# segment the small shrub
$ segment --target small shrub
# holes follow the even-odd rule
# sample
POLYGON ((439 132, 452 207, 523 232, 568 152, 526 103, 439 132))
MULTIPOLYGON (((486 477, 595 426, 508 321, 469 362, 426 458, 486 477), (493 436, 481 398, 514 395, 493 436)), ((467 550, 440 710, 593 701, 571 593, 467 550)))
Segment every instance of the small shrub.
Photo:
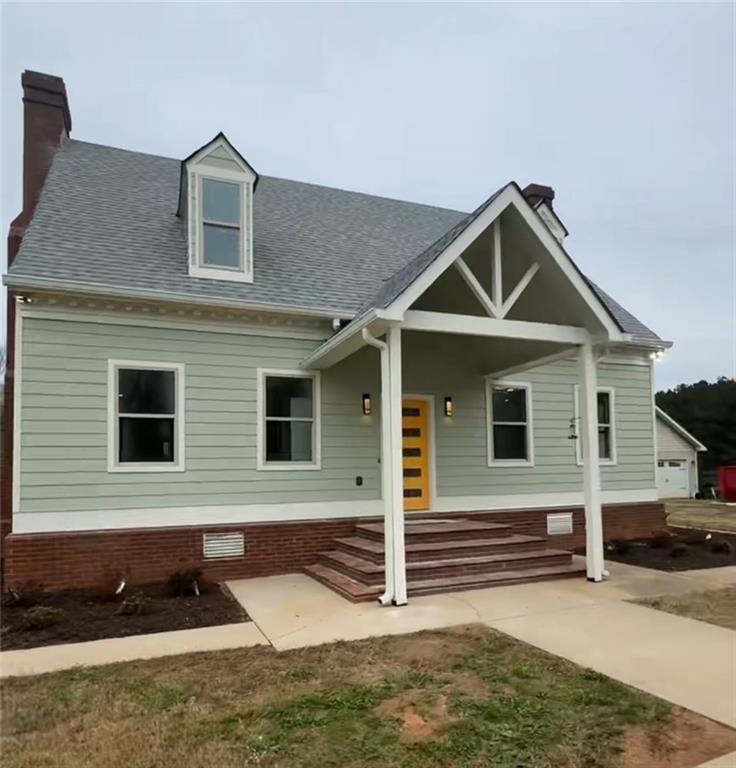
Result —
POLYGON ((117 611, 118 614, 125 615, 144 615, 153 612, 153 602, 150 597, 142 593, 136 593, 123 599, 117 611))
POLYGON ((685 543, 681 542, 676 542, 672 547, 669 553, 669 557, 676 558, 683 557, 689 551, 688 547, 685 543))
POLYGON ((195 568, 189 568, 187 569, 179 570, 171 574, 166 581, 166 592, 170 597, 193 596, 198 596, 202 591, 200 582, 202 575, 201 569, 195 568))
POLYGON ((672 542, 672 537, 670 533, 666 531, 657 531, 651 536, 649 544, 650 548, 655 549, 666 549, 670 547, 672 542))
POLYGON ((15 583, 8 591, 8 601, 11 605, 29 608, 40 605, 43 601, 45 594, 43 586, 38 582, 31 580, 15 583))
POLYGON ((38 605, 30 608, 24 613, 23 622, 24 628, 28 630, 40 630, 51 626, 60 622, 63 617, 63 611, 59 608, 38 605))
POLYGON ((631 543, 624 539, 615 539, 610 542, 610 551, 617 554, 624 555, 630 551, 631 547, 631 543))
POLYGON ((733 553, 734 549, 732 543, 725 539, 718 539, 713 541, 711 545, 711 552, 714 554, 724 554, 728 555, 733 553))

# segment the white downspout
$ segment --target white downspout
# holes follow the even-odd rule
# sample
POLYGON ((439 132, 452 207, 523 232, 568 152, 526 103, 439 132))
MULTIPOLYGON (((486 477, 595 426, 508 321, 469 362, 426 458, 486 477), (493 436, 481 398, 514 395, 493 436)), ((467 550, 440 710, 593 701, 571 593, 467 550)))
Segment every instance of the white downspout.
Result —
POLYGON ((380 353, 381 373, 381 476, 384 516, 385 583, 385 591, 377 600, 382 605, 391 604, 395 595, 393 518, 391 493, 392 487, 392 466, 390 445, 391 437, 390 432, 391 428, 389 351, 387 343, 374 337, 367 328, 362 328, 362 338, 367 344, 378 349, 380 353))

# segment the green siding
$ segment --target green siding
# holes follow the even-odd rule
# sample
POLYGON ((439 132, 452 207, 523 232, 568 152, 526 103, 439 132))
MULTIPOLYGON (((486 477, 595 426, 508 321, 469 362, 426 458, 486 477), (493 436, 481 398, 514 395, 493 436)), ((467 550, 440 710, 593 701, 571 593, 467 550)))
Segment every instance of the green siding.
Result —
MULTIPOLYGON (((295 368, 318 341, 142 326, 27 318, 23 322, 22 368, 21 509, 23 513, 159 507, 370 500, 380 497, 379 432, 379 360, 377 350, 365 348, 322 374, 322 469, 318 471, 256 471, 256 368, 295 368), (176 473, 107 473, 107 362, 109 358, 185 364, 186 471, 176 473), (361 414, 361 393, 372 393, 375 413, 369 418, 361 414), (356 486, 357 475, 363 476, 363 486, 356 486)), ((435 411, 437 488, 439 496, 451 497, 502 494, 580 491, 582 480, 575 458, 575 444, 567 438, 577 374, 575 361, 557 362, 511 378, 532 383, 535 467, 487 467, 484 381, 472 369, 439 364, 429 336, 420 341, 407 337, 404 353, 404 392, 436 395, 435 411), (449 420, 441 414, 442 397, 452 395, 456 414, 449 420)), ((604 490, 650 489, 655 486, 649 366, 605 362, 600 365, 599 384, 614 387, 618 465, 603 468, 604 490)))

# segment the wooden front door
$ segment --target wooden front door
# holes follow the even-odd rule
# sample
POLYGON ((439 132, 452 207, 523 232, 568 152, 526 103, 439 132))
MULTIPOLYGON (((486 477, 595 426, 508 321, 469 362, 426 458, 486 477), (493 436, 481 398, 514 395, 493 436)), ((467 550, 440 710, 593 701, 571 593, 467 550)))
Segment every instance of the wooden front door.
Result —
POLYGON ((424 510, 429 508, 429 478, 428 441, 428 403, 423 400, 402 400, 402 440, 403 462, 403 486, 404 506, 405 510, 424 510))

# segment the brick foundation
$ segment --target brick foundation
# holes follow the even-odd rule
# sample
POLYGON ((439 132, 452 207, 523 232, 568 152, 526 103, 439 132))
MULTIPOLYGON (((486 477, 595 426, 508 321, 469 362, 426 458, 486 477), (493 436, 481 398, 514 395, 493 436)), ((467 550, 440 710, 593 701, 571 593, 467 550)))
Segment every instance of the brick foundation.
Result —
MULTIPOLYGON (((327 548, 332 538, 350 536, 356 522, 355 517, 328 520, 212 526, 197 526, 58 533, 9 534, 3 542, 4 578, 8 585, 31 579, 41 582, 48 589, 91 586, 112 575, 125 574, 131 583, 143 583, 162 579, 178 568, 201 567, 208 578, 215 580, 256 577, 298 571, 316 561, 318 552, 327 548), (245 538, 245 556, 217 561, 202 559, 202 533, 209 532, 243 531, 245 538)), ((548 509, 442 514, 443 518, 463 516, 513 524, 517 532, 546 536, 546 513, 573 511, 573 535, 549 537, 556 548, 571 549, 585 546, 584 511, 578 507, 548 509)), ((665 527, 664 506, 659 503, 606 505, 603 510, 605 539, 646 536, 665 527)))

